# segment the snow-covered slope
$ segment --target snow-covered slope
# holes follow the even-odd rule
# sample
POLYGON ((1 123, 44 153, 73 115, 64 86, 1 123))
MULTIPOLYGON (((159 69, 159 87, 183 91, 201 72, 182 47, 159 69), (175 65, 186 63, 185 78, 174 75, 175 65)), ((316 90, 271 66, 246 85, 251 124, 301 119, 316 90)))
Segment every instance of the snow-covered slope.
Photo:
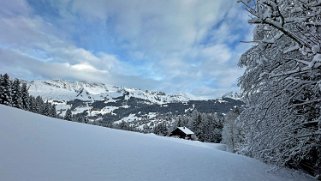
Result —
POLYGON ((223 145, 208 144, 172 138, 168 138, 131 132, 122 131, 50 118, 0 105, 0 180, 17 181, 23 180, 28 181, 58 181, 86 180, 104 181, 108 180, 119 181, 125 180, 138 181, 151 180, 155 181, 176 180, 193 181, 197 180, 208 181, 236 180, 240 181, 257 180, 263 181, 302 180, 314 180, 307 176, 287 170, 270 171, 269 166, 253 159, 218 150, 223 145))

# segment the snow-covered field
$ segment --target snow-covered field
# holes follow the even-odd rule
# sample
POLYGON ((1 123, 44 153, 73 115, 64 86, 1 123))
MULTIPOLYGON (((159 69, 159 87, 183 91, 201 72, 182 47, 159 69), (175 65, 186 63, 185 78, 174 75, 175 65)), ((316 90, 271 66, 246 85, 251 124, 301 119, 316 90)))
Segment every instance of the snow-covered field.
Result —
POLYGON ((288 170, 271 171, 271 167, 256 160, 222 151, 225 145, 207 144, 184 140, 110 129, 101 127, 65 121, 46 117, 0 105, 0 180, 9 181, 46 181, 81 180, 104 181, 108 180, 115 181, 120 180, 141 181, 162 180, 173 181, 177 180, 188 181, 242 180, 246 181, 255 180, 262 181, 269 180, 314 180, 307 176, 288 170))

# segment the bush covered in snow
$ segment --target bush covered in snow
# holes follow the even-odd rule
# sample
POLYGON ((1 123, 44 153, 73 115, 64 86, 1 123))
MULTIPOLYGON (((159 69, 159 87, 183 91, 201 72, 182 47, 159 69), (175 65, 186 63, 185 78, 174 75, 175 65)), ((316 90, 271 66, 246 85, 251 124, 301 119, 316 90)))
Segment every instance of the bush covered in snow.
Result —
POLYGON ((320 48, 321 38, 321 0, 240 0, 251 15, 250 23, 255 25, 252 48, 242 55, 239 64, 246 69, 239 83, 243 91, 246 103, 246 108, 239 117, 243 125, 245 136, 242 152, 253 157, 269 162, 294 168, 302 169, 314 175, 321 175, 321 94, 320 90, 321 78, 321 52, 320 48))

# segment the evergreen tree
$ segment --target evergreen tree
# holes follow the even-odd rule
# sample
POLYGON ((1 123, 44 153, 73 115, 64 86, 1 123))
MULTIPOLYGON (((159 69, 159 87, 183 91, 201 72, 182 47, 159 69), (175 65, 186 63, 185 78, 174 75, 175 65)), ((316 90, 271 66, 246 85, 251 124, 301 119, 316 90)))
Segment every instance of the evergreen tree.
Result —
POLYGON ((21 88, 22 98, 23 109, 26 110, 30 110, 30 100, 28 91, 27 86, 27 84, 25 83, 23 83, 21 88))
POLYGON ((43 99, 39 96, 37 96, 36 99, 35 103, 37 104, 35 104, 36 108, 36 113, 42 114, 43 112, 44 103, 43 99))
POLYGON ((51 115, 50 110, 51 109, 50 106, 51 106, 48 101, 48 99, 44 104, 44 106, 42 110, 42 115, 49 116, 51 115))
POLYGON ((8 74, 5 74, 2 78, 0 86, 0 91, 1 89, 0 96, 0 102, 1 100, 0 104, 3 104, 11 106, 12 104, 11 83, 10 79, 8 74))
POLYGON ((168 133, 168 129, 166 123, 167 122, 163 122, 159 124, 154 127, 153 133, 157 134, 158 135, 166 136, 168 133))
POLYGON ((240 114, 240 112, 239 108, 234 108, 225 116, 225 120, 224 125, 222 132, 222 143, 226 144, 229 150, 229 151, 234 152, 239 149, 239 145, 243 142, 243 134, 242 134, 240 126, 237 123, 240 121, 237 119, 240 114))
POLYGON ((50 115, 49 116, 53 117, 57 117, 56 106, 57 105, 51 104, 50 109, 50 115))
POLYGON ((151 131, 150 125, 149 127, 146 123, 143 127, 143 132, 146 133, 150 133, 151 131))
POLYGON ((124 130, 130 130, 130 127, 128 123, 124 121, 120 121, 122 122, 120 123, 116 126, 116 128, 124 130))
POLYGON ((181 127, 184 126, 183 122, 180 116, 179 117, 177 123, 177 127, 181 127))
POLYGON ((65 120, 72 121, 72 114, 71 109, 67 109, 64 117, 65 120))
POLYGON ((29 96, 29 110, 32 112, 37 112, 37 105, 35 97, 31 96, 29 96))
POLYGON ((4 81, 4 78, 2 74, 0 74, 0 103, 3 104, 4 91, 4 87, 2 86, 4 81))
POLYGON ((15 79, 13 82, 12 87, 12 106, 15 107, 19 108, 23 108, 22 95, 20 83, 19 79, 15 79))
POLYGON ((201 114, 197 113, 196 119, 195 117, 193 120, 193 125, 192 129, 195 134, 200 141, 204 141, 205 140, 204 138, 203 129, 202 118, 201 114))
MULTIPOLYGON (((86 117, 84 117, 84 123, 88 124, 89 123, 89 119, 86 117)), ((112 128, 112 123, 110 124, 111 126, 107 126, 111 128, 112 128)))

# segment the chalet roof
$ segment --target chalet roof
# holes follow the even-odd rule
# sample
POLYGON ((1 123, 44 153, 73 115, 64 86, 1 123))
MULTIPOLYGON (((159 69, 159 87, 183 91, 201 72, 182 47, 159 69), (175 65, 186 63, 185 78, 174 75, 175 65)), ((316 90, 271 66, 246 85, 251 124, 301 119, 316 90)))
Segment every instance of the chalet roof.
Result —
POLYGON ((187 135, 190 135, 195 133, 186 127, 178 127, 177 129, 181 130, 183 132, 187 135))

